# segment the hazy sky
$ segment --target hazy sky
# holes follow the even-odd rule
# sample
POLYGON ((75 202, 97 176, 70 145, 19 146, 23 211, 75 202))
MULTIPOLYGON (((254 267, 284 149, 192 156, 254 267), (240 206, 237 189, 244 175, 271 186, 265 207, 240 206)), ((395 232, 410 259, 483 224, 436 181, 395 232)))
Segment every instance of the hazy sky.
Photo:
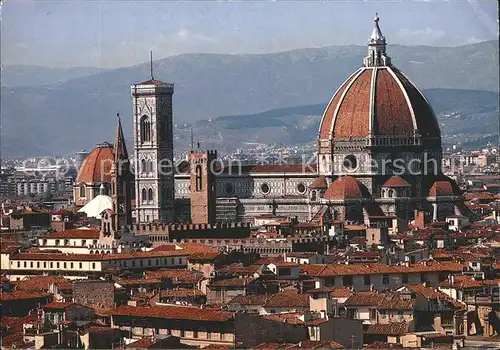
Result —
POLYGON ((382 31, 390 44, 451 46, 498 38, 497 1, 432 1, 355 1, 228 1, 128 1, 124 0, 90 1, 7 0, 2 4, 1 39, 1 52, 2 64, 30 64, 54 67, 82 66, 115 67, 137 64, 149 60, 149 50, 153 49, 155 59, 182 53, 201 52, 228 53, 267 53, 297 48, 349 44, 365 45, 370 34, 374 15, 378 10, 382 31))

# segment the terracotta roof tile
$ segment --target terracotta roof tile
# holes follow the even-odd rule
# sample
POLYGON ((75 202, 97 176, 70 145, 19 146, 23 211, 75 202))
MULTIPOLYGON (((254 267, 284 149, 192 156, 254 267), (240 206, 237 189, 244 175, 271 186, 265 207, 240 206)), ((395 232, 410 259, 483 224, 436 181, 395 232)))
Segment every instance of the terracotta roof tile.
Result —
POLYGON ((399 176, 393 175, 395 176, 392 176, 381 186, 386 187, 410 187, 410 184, 405 180, 399 176))
POLYGON ((301 312, 290 312, 292 313, 287 313, 271 314, 263 315, 262 318, 269 320, 285 323, 293 325, 302 325, 305 323, 299 318, 305 313, 301 312))
POLYGON ((332 130, 332 126, 334 118, 334 114, 337 107, 341 98, 343 93, 351 81, 355 78, 356 74, 354 74, 346 80, 335 93, 333 97, 324 112, 321 122, 320 126, 319 139, 325 139, 329 138, 330 133, 332 130))
POLYGON ((50 310, 48 309, 55 310, 63 310, 68 308, 74 305, 78 305, 77 304, 70 302, 53 302, 51 303, 45 304, 43 307, 44 310, 50 310))
POLYGON ((400 71, 393 66, 392 69, 402 84, 410 100, 414 112, 418 130, 421 135, 425 137, 431 137, 441 139, 441 135, 439 125, 431 106, 426 100, 423 95, 415 85, 400 71))
POLYGON ((333 341, 320 341, 306 340, 296 344, 294 346, 288 347, 286 348, 289 349, 301 348, 310 349, 340 349, 345 347, 340 344, 333 341))
POLYGON ((347 298, 351 296, 353 292, 351 289, 347 288, 334 288, 331 292, 331 296, 334 298, 347 298))
POLYGON ((324 199, 328 200, 351 199, 365 198, 370 196, 366 188, 360 181, 355 178, 351 176, 342 176, 337 179, 330 184, 324 195, 324 199))
POLYGON ((366 335, 403 335, 407 333, 408 325, 404 322, 402 323, 377 324, 371 324, 366 327, 363 332, 366 335))
POLYGON ((119 331, 118 329, 114 328, 99 326, 92 326, 90 327, 85 329, 82 333, 85 334, 92 333, 111 332, 115 332, 119 331))
POLYGON ((176 298, 193 297, 201 297, 206 295, 204 294, 202 290, 194 289, 175 289, 171 290, 162 290, 159 295, 163 298, 178 297, 176 298))
POLYGON ((174 284, 179 283, 196 283, 200 282, 203 278, 203 274, 187 270, 188 269, 161 269, 154 271, 146 271, 145 274, 146 278, 164 279, 170 278, 174 284))
POLYGON ((19 281, 15 281, 16 290, 25 291, 41 291, 39 290, 47 291, 51 284, 67 282, 70 281, 61 276, 37 276, 33 277, 28 277, 24 279, 19 281))
POLYGON ((249 278, 235 278, 219 280, 210 282, 207 286, 208 288, 219 287, 243 287, 249 284, 252 284, 255 280, 255 279, 251 277, 249 278))
POLYGON ((500 278, 489 280, 476 280, 470 276, 462 275, 458 275, 453 277, 454 280, 447 279, 440 284, 440 287, 447 288, 459 289, 476 288, 481 288, 487 285, 495 285, 500 284, 500 278))
POLYGON ((138 279, 140 278, 136 279, 119 279, 115 280, 115 284, 116 283, 123 286, 130 286, 149 285, 154 284, 152 285, 161 284, 161 280, 160 279, 150 278, 144 278, 138 279))
POLYGON ((262 350, 269 349, 285 349, 288 347, 294 345, 291 343, 283 343, 265 342, 267 343, 262 343, 251 348, 252 349, 264 349, 262 350))
POLYGON ((49 298, 52 296, 48 293, 39 292, 31 291, 14 291, 10 292, 4 292, 0 293, 0 301, 6 301, 17 300, 30 299, 49 298))
POLYGON ((358 75, 348 89, 342 100, 336 116, 333 127, 333 138, 366 137, 369 133, 368 129, 370 122, 369 117, 371 88, 370 87, 372 74, 373 70, 369 69, 364 69, 360 75, 358 75))
POLYGON ((151 337, 147 337, 135 341, 124 346, 125 349, 145 349, 149 348, 155 344, 157 342, 153 340, 152 341, 151 337))
POLYGON ((263 306, 266 302, 269 296, 265 295, 247 295, 245 296, 237 296, 230 300, 227 304, 251 305, 259 305, 263 306))
POLYGON ((301 269, 308 275, 311 277, 324 277, 342 275, 354 275, 377 274, 392 274, 434 272, 461 272, 464 265, 460 263, 452 262, 426 262, 422 263, 418 263, 407 266, 391 266, 382 264, 350 265, 337 264, 333 265, 301 265, 301 269))
POLYGON ((33 323, 37 321, 38 321, 38 316, 36 313, 32 313, 32 314, 27 316, 21 317, 16 317, 4 316, 0 318, 0 325, 6 327, 11 331, 16 332, 22 332, 23 330, 23 325, 26 323, 33 323))
POLYGON ((366 348, 370 348, 387 349, 398 348, 402 348, 404 347, 400 344, 397 344, 384 342, 376 341, 376 342, 363 346, 366 348))
POLYGON ((314 180, 314 181, 309 187, 309 188, 316 189, 326 189, 328 185, 326 179, 324 175, 322 175, 320 176, 314 180))
POLYGON ((137 85, 146 85, 163 86, 172 86, 172 84, 171 83, 167 83, 159 80, 153 79, 149 79, 151 80, 146 81, 136 84, 137 85))
POLYGON ((309 308, 309 295, 305 293, 300 294, 294 291, 284 291, 279 293, 273 294, 268 296, 268 299, 265 305, 266 308, 296 308, 294 307, 303 308, 309 308))
POLYGON ((110 310, 106 313, 115 316, 127 316, 148 317, 169 319, 176 320, 190 320, 213 321, 227 321, 232 319, 233 315, 232 313, 213 310, 188 307, 170 306, 140 307, 121 306, 110 310))
POLYGON ((49 233, 41 237, 45 239, 99 239, 100 234, 100 230, 88 229, 70 229, 66 230, 57 232, 49 233))
POLYGON ((85 159, 81 165, 75 182, 78 183, 88 183, 107 182, 111 182, 111 177, 110 173, 114 157, 113 156, 113 146, 106 143, 95 148, 85 159))
POLYGON ((456 194, 454 190, 450 181, 436 181, 432 186, 429 191, 429 197, 433 197, 452 196, 458 195, 460 194, 456 194))
POLYGON ((373 130, 374 135, 386 135, 413 136, 413 119, 409 107, 402 90, 397 82, 387 68, 378 68, 377 73, 375 91, 373 130))
POLYGON ((218 257, 222 255, 221 254, 220 252, 197 252, 189 255, 188 259, 190 260, 188 261, 212 261, 218 257))

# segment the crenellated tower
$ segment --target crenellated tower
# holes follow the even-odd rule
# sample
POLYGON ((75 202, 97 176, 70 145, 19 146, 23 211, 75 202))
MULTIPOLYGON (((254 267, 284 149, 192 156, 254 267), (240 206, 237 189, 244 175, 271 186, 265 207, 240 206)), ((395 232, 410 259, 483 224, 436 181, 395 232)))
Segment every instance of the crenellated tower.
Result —
POLYGON ((191 208, 191 222, 197 224, 211 224, 216 222, 216 192, 215 169, 217 158, 217 152, 214 150, 202 151, 198 150, 189 152, 190 172, 190 186, 191 192, 190 196, 191 208))

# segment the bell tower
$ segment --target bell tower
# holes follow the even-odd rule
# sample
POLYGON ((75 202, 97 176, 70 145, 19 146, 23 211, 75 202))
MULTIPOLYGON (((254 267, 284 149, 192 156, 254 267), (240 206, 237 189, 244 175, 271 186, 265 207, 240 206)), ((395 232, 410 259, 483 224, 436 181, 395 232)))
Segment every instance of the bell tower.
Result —
POLYGON ((130 86, 133 100, 134 165, 135 169, 136 219, 138 223, 143 223, 155 221, 174 222, 174 177, 173 154, 173 126, 172 99, 175 85, 154 79, 151 59, 151 80, 130 86))

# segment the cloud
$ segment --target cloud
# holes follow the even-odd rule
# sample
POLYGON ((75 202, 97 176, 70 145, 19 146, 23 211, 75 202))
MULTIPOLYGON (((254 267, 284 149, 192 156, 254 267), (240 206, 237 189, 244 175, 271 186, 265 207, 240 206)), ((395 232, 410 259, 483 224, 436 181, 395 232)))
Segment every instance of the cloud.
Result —
POLYGON ((472 44, 481 42, 484 41, 480 39, 473 36, 473 37, 468 38, 466 41, 467 44, 472 44))
POLYGON ((28 48, 28 44, 25 42, 19 42, 15 43, 15 46, 18 48, 23 49, 28 48))
POLYGON ((212 38, 205 35, 201 33, 196 33, 192 32, 187 29, 183 28, 180 29, 175 33, 171 35, 171 38, 177 41, 182 42, 211 42, 212 44, 216 40, 212 38))
POLYGON ((440 29, 434 29, 429 27, 424 29, 413 29, 403 28, 399 30, 398 35, 401 39, 411 40, 412 43, 423 44, 430 44, 445 37, 446 36, 446 32, 440 29))

